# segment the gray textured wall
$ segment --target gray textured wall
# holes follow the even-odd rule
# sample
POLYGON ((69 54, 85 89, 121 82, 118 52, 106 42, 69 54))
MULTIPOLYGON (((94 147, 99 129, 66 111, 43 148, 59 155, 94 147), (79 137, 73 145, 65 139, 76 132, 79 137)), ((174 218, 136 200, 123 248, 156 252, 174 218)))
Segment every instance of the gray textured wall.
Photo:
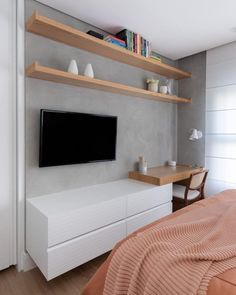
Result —
POLYGON ((179 95, 185 97, 192 97, 192 104, 178 104, 178 162, 181 163, 192 164, 205 165, 205 98, 206 76, 206 54, 207 53, 203 52, 198 54, 179 60, 179 67, 185 70, 192 72, 192 79, 179 80, 179 95), (191 128, 195 128, 203 132, 203 138, 195 142, 189 141, 189 131, 191 128))
MULTIPOLYGON (((26 189, 27 197, 31 197, 72 188, 115 180, 126 177, 128 171, 134 168, 134 164, 140 154, 147 158, 149 166, 162 164, 169 159, 175 159, 177 155, 177 106, 169 103, 149 101, 144 99, 131 97, 83 88, 57 84, 30 78, 26 78, 26 189), (39 140, 39 112, 40 108, 83 112, 112 115, 118 116, 117 160, 113 162, 74 165, 45 168, 38 168, 39 140)), ((79 63, 79 70, 82 74, 86 63, 92 63, 97 78, 118 82, 139 87, 145 87, 145 79, 151 77, 158 78, 158 75, 95 55, 30 33, 26 33, 26 67, 36 60, 45 65, 65 70, 69 63, 70 59, 75 58, 79 63)), ((89 25, 32 0, 26 0, 26 21, 35 9, 47 16, 84 31, 91 29, 89 25)), ((176 92, 178 86, 176 82, 176 92)))

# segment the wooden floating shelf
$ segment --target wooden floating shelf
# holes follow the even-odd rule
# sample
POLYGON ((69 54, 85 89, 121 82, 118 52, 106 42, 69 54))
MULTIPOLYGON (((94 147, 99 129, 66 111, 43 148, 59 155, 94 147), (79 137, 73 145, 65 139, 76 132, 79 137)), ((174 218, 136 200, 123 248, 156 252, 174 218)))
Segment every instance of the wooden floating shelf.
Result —
POLYGON ((141 97, 147 99, 153 100, 170 102, 177 103, 190 103, 192 99, 185 98, 147 91, 147 90, 137 88, 121 84, 108 81, 101 80, 73 74, 63 71, 43 66, 41 66, 37 61, 30 66, 26 70, 26 75, 29 77, 65 84, 95 89, 130 96, 141 97))
POLYGON ((68 45, 82 49, 120 62, 147 70, 153 72, 160 74, 169 78, 178 79, 189 78, 191 77, 191 73, 184 71, 164 63, 156 61, 150 58, 147 58, 132 52, 126 49, 121 48, 105 41, 94 37, 78 30, 74 28, 51 19, 38 14, 37 12, 34 12, 30 19, 28 21, 26 25, 27 31, 46 37, 50 39, 64 43, 68 45))

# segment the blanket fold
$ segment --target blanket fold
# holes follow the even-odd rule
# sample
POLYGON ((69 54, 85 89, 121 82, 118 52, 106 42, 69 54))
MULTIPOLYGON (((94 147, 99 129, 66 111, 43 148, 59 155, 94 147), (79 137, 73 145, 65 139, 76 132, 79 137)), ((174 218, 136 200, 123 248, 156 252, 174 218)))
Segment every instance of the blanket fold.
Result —
POLYGON ((200 207, 177 217, 152 226, 125 241, 116 251, 110 263, 106 278, 103 295, 171 295, 184 294, 189 295, 194 294, 203 295, 207 294, 207 287, 212 277, 232 268, 236 267, 236 195, 235 190, 231 197, 225 201, 219 198, 219 202, 210 204, 206 207, 200 207))

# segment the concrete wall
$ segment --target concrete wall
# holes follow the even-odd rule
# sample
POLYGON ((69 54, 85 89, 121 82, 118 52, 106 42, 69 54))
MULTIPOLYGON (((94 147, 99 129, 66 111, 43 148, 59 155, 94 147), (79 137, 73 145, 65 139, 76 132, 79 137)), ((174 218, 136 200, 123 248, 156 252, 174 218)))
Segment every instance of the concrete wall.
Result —
POLYGON ((192 104, 178 104, 178 162, 181 163, 202 165, 203 167, 205 164, 205 103, 206 71, 206 54, 207 53, 204 52, 179 60, 179 67, 185 70, 192 72, 192 79, 179 80, 179 96, 192 98, 192 104), (195 142, 189 141, 189 132, 191 128, 195 128, 203 132, 203 138, 195 142))
MULTIPOLYGON (((150 101, 140 98, 131 97, 83 88, 51 83, 30 78, 26 78, 26 191, 27 197, 31 197, 72 188, 115 180, 126 177, 129 170, 134 169, 134 165, 139 155, 144 155, 147 159, 149 166, 161 164, 170 159, 176 159, 177 151, 177 105, 168 103, 150 101), (39 146, 39 112, 41 108, 59 110, 75 111, 118 116, 117 160, 113 162, 74 165, 45 168, 38 168, 39 146)), ((152 73, 98 56, 30 33, 26 33, 26 67, 36 60, 44 65, 66 70, 71 58, 75 58, 79 64, 79 72, 83 73, 86 63, 92 63, 96 77, 102 79, 139 87, 145 87, 145 80, 150 77, 159 78, 159 76, 152 73)), ((59 12, 32 0, 26 0, 26 21, 35 9, 40 13, 86 32, 91 26, 59 12)), ((176 90, 177 94, 177 83, 175 83, 176 90)))

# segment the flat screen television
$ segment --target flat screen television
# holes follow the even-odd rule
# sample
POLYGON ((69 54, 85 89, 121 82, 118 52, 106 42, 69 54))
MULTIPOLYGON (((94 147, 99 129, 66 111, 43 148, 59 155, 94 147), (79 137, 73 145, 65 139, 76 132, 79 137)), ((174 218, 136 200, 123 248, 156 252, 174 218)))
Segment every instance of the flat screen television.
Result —
POLYGON ((94 162, 103 161, 111 161, 116 159, 116 146, 117 124, 117 117, 113 116, 105 116, 83 113, 67 112, 41 109, 40 114, 40 144, 39 167, 43 167, 63 165, 94 162))

